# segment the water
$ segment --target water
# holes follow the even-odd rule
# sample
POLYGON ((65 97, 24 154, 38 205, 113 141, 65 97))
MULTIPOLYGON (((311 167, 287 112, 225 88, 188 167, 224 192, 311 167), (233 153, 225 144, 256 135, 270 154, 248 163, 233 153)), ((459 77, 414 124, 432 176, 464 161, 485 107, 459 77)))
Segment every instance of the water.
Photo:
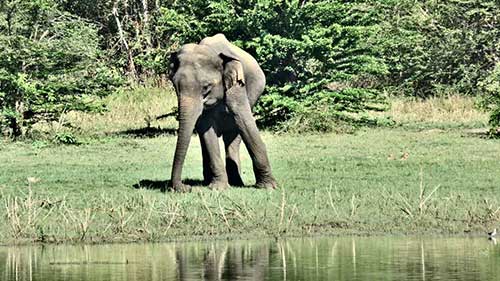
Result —
POLYGON ((500 280, 500 246, 484 238, 450 238, 348 237, 325 238, 289 239, 282 241, 265 240, 257 241, 238 241, 234 242, 218 241, 189 243, 137 244, 113 245, 91 245, 15 247, 0 247, 0 281, 29 280, 47 281, 100 280, 147 280, 151 281, 162 280, 469 280, 500 280))

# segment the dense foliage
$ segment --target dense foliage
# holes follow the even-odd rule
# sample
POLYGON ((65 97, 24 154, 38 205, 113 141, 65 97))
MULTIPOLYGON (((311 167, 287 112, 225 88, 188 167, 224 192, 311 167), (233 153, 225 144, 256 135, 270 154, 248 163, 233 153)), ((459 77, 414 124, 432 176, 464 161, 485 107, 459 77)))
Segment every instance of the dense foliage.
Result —
POLYGON ((414 96, 425 97, 453 93, 476 95, 481 93, 479 85, 484 78, 489 75, 500 58, 500 2, 496 0, 446 0, 442 1, 426 0, 399 0, 392 1, 380 6, 385 15, 384 20, 381 24, 383 32, 379 42, 390 70, 385 85, 391 87, 394 92, 414 96))
POLYGON ((94 110, 100 104, 96 102, 96 98, 109 94, 120 82, 121 78, 100 59, 99 39, 96 26, 75 16, 59 10, 56 3, 50 0, 29 1, 17 0, 0 1, 0 125, 10 128, 10 135, 21 136, 25 128, 40 120, 56 120, 61 113, 73 110, 94 110))
MULTIPOLYGON (((374 123, 362 112, 383 109, 385 94, 423 97, 451 94, 476 95, 482 97, 484 107, 492 112, 492 125, 500 124, 500 102, 497 87, 500 52, 500 2, 496 0, 423 0, 187 0, 183 1, 155 0, 0 0, 0 88, 0 100, 4 120, 18 121, 21 112, 41 112, 45 114, 83 108, 91 96, 106 95, 117 85, 117 76, 110 70, 114 67, 122 70, 122 76, 138 83, 166 80, 168 54, 186 42, 198 42, 203 38, 221 32, 238 45, 252 53, 261 64, 268 78, 268 87, 256 110, 262 126, 292 129, 296 127, 321 131, 332 130, 339 122, 356 123, 374 123), (101 59, 101 52, 107 53, 107 62, 101 59)), ((24 114, 25 120, 31 119, 30 114, 24 114)))
MULTIPOLYGON (((500 128, 500 61, 493 70, 480 84, 480 90, 484 92, 483 106, 491 111, 490 118, 490 124, 495 127, 500 128)), ((500 135, 500 131, 496 130, 496 134, 500 135)))

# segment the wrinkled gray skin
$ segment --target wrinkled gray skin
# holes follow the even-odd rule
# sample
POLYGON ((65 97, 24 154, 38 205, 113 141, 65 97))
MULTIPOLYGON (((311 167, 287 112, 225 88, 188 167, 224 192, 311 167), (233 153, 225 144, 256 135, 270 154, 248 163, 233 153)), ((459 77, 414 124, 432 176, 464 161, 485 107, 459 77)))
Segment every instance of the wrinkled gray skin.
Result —
POLYGON ((265 76, 255 59, 250 55, 228 41, 222 33, 205 39, 198 44, 187 44, 171 57, 172 66, 171 79, 178 95, 179 123, 177 143, 172 167, 171 182, 174 190, 182 192, 190 191, 190 187, 181 182, 182 168, 193 130, 196 130, 200 138, 202 150, 204 183, 215 189, 226 189, 229 185, 242 186, 243 182, 240 175, 240 159, 239 152, 242 139, 252 159, 257 188, 276 188, 276 182, 272 174, 265 146, 261 138, 251 110, 262 93, 265 86, 265 76), (218 139, 221 135, 224 141, 226 160, 225 168, 220 153, 218 139))

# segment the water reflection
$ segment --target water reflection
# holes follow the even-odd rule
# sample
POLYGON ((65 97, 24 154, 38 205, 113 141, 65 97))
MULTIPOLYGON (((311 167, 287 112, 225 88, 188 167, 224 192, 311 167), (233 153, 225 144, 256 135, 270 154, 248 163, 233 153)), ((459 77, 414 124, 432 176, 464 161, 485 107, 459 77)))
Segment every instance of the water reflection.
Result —
POLYGON ((46 280, 194 280, 437 280, 496 280, 500 273, 500 246, 482 238, 441 238, 423 239, 380 237, 361 238, 355 237, 341 238, 291 239, 280 241, 249 241, 227 242, 221 241, 190 243, 105 245, 15 247, 0 247, 0 279, 5 281, 46 280))

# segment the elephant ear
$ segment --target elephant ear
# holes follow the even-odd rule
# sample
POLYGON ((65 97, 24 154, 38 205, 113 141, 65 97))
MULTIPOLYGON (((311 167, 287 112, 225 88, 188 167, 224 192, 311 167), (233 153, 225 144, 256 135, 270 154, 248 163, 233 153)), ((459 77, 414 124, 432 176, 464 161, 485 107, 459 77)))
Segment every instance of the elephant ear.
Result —
POLYGON ((246 85, 245 84, 244 71, 241 62, 233 55, 222 53, 219 55, 223 61, 223 77, 225 89, 228 90, 237 85, 242 86, 246 85))
POLYGON ((180 63, 179 60, 177 52, 172 52, 170 56, 170 60, 169 77, 171 81, 176 72, 178 68, 180 63))

